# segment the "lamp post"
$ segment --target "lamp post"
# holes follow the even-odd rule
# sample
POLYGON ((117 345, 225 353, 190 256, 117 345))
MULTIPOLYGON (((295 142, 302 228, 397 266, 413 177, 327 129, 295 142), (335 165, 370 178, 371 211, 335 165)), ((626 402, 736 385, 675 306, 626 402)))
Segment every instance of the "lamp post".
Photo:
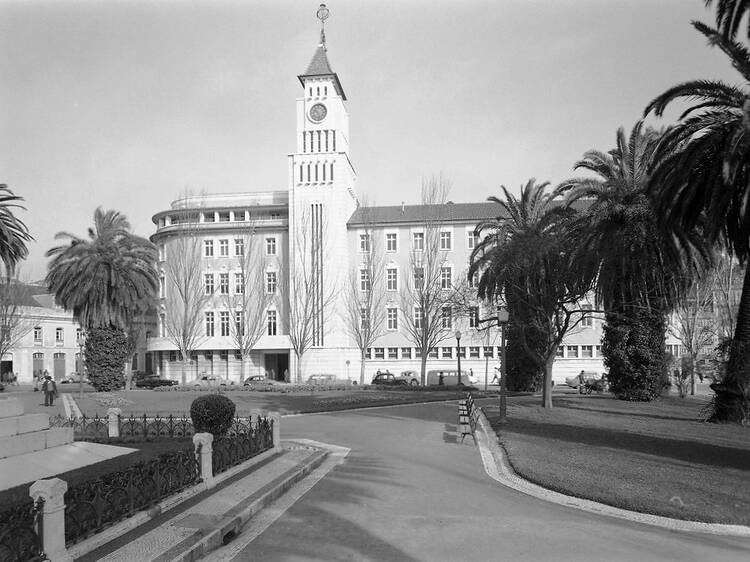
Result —
POLYGON ((77 332, 77 341, 79 348, 79 363, 78 367, 79 385, 79 398, 83 398, 83 384, 84 362, 83 349, 84 351, 85 337, 86 339, 85 333, 81 328, 77 332))
POLYGON ((501 331, 501 348, 502 352, 501 359, 501 382, 500 389, 499 422, 504 424, 507 420, 507 396, 506 375, 507 371, 506 366, 506 329, 508 324, 509 314, 506 307, 498 307, 497 312, 497 321, 501 331))
POLYGON ((457 328, 455 335, 457 342, 457 360, 458 378, 457 383, 459 387, 462 384, 461 377, 461 357, 460 346, 461 332, 457 328))

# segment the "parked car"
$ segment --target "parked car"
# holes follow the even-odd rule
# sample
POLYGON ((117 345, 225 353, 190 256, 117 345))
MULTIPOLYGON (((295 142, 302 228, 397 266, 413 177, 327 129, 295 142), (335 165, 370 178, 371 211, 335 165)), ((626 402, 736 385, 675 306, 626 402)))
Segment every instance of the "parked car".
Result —
MULTIPOLYGON (((427 372, 426 383, 428 385, 436 385, 453 386, 458 385, 458 371, 455 369, 441 369, 437 370, 431 370, 427 372)), ((461 384, 465 385, 478 384, 478 377, 470 377, 469 372, 462 369, 461 372, 461 384)))
POLYGON ((567 377, 566 377, 565 381, 568 386, 572 388, 578 388, 583 382, 584 386, 588 381, 590 383, 599 380, 600 376, 598 372, 593 372, 581 371, 580 373, 567 377))
POLYGON ((320 384, 324 385, 329 384, 333 384, 337 382, 336 375, 332 374, 313 374, 308 377, 307 382, 310 384, 320 384))
POLYGON ((203 375, 187 383, 187 386, 202 387, 209 387, 230 386, 234 385, 234 381, 229 381, 229 380, 214 376, 203 375))
POLYGON ((401 379, 405 380, 408 385, 412 386, 418 386, 420 383, 420 373, 410 370, 402 371, 399 375, 401 379))
POLYGON ((152 389, 157 387, 166 386, 174 386, 178 384, 178 380, 164 379, 154 375, 151 376, 140 376, 135 379, 135 384, 136 388, 145 388, 152 389))
POLYGON ((267 377, 263 375, 251 375, 244 380, 243 386, 273 385, 284 384, 279 381, 274 380, 267 377))
POLYGON ((406 379, 400 377, 393 374, 388 371, 379 371, 373 378, 371 382, 372 385, 383 385, 406 386, 408 383, 406 379))

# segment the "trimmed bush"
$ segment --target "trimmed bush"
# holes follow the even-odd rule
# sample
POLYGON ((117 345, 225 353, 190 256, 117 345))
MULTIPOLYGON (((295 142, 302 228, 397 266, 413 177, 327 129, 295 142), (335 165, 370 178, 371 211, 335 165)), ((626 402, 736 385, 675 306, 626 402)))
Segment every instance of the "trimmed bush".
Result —
POLYGON ((207 395, 196 398, 192 403, 190 409, 190 414, 196 433, 200 433, 205 432, 210 433, 216 438, 223 436, 230 429, 235 413, 235 405, 233 401, 227 397, 221 394, 212 393, 207 395))
POLYGON ((124 386, 124 369, 128 356, 128 344, 127 337, 122 330, 114 328, 95 328, 87 331, 85 347, 85 362, 89 380, 94 389, 99 392, 117 390, 124 386))

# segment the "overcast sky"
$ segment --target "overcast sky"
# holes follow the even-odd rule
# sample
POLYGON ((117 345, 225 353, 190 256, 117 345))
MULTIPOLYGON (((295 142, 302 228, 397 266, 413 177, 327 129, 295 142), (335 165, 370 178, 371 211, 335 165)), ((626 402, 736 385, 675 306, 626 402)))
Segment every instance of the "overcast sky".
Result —
MULTIPOLYGON (((317 1, 136 1, 0 1, 0 180, 26 199, 27 211, 20 214, 36 238, 24 274, 31 280, 45 275, 47 250, 59 230, 85 235, 97 205, 126 213, 138 234, 148 236, 155 230, 150 219, 184 190, 217 192, 287 189, 287 156, 295 147, 295 100, 302 92, 296 76, 305 70, 318 44, 317 1)), ((618 126, 631 127, 651 99, 672 85, 693 78, 721 78, 736 84, 737 76, 717 49, 710 49, 689 23, 692 18, 714 23, 702 0, 483 0, 377 1, 331 0, 326 30, 329 59, 347 94, 351 125, 351 156, 359 177, 357 191, 378 204, 418 203, 420 179, 441 172, 452 181, 452 201, 483 201, 504 185, 515 190, 530 177, 556 183, 572 175, 572 165, 588 148, 611 149, 618 126)))

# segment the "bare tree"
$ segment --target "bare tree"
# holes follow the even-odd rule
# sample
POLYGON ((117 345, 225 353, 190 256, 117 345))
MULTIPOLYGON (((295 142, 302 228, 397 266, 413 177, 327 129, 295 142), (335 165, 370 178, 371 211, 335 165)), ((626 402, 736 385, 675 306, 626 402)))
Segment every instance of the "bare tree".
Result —
POLYGON ((254 225, 248 224, 240 236, 235 237, 235 256, 237 260, 235 286, 234 294, 225 295, 224 301, 231 314, 230 333, 241 359, 241 369, 240 382, 244 382, 248 374, 248 366, 251 352, 266 330, 266 312, 269 305, 278 294, 279 271, 266 271, 266 262, 261 235, 257 233, 254 225))
POLYGON ((409 262, 409 269, 401 286, 401 309, 403 313, 403 321, 407 336, 420 353, 421 363, 420 377, 422 386, 426 383, 426 365, 429 354, 443 341, 451 337, 453 296, 454 291, 452 280, 447 281, 445 267, 448 250, 445 241, 441 247, 441 222, 439 209, 435 206, 445 204, 450 185, 441 175, 422 182, 421 195, 423 214, 421 232, 415 231, 409 262))
POLYGON ((361 361, 359 383, 365 384, 365 364, 367 351, 384 332, 386 316, 386 288, 384 283, 385 263, 381 239, 373 228, 365 202, 362 207, 364 228, 359 241, 361 261, 351 269, 346 290, 345 322, 347 330, 359 349, 361 361))
POLYGON ((303 210, 296 229, 290 257, 290 268, 289 275, 284 277, 284 292, 289 302, 289 339, 296 357, 295 381, 301 383, 302 373, 302 359, 309 348, 323 345, 326 328, 325 319, 337 294, 336 282, 324 280, 325 238, 326 227, 321 205, 315 204, 312 208, 303 210))
POLYGON ((198 224, 198 211, 185 210, 184 213, 174 213, 172 218, 180 221, 182 228, 180 232, 165 241, 166 260, 165 265, 165 283, 163 299, 163 316, 165 336, 178 349, 180 356, 182 385, 187 383, 187 367, 194 351, 206 338, 203 328, 203 309, 213 296, 213 288, 204 284, 201 253, 202 247, 198 224))
POLYGON ((717 322, 717 335, 721 341, 732 340, 737 322, 737 315, 745 271, 732 256, 722 252, 717 258, 715 273, 715 302, 717 322))
MULTIPOLYGON (((690 394, 695 395, 696 386, 695 375, 698 357, 704 347, 712 344, 716 335, 716 328, 715 319, 712 311, 714 300, 714 294, 721 276, 727 273, 719 269, 707 273, 702 277, 695 278, 690 286, 685 298, 674 310, 668 330, 680 343, 686 351, 686 357, 690 379, 690 394)), ((684 397, 684 389, 681 383, 680 388, 680 394, 684 397)), ((683 384, 687 381, 681 380, 683 384)))
POLYGON ((0 356, 19 346, 22 338, 32 330, 36 321, 30 314, 29 310, 24 304, 25 300, 30 297, 27 287, 14 276, 7 276, 0 279, 0 356))

